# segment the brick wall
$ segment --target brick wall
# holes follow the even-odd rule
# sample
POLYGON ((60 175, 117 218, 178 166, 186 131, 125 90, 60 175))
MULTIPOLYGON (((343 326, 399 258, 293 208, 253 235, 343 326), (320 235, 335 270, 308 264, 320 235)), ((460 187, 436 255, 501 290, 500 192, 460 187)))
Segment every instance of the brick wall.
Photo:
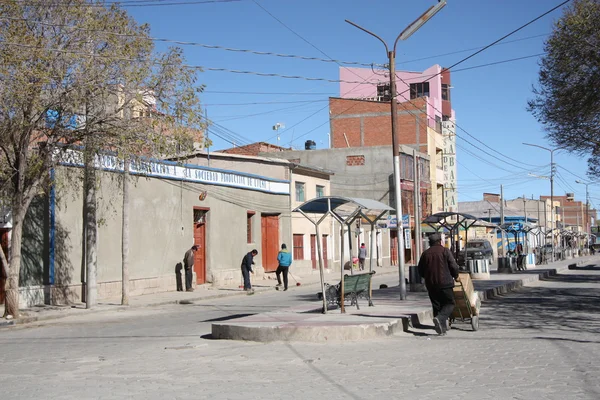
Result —
MULTIPOLYGON (((389 103, 361 100, 330 98, 330 108, 332 148, 391 145, 392 141, 391 128, 390 107, 389 103)), ((399 138, 399 144, 427 143, 427 130, 426 103, 424 99, 416 99, 411 102, 399 103, 398 110, 397 126, 399 138)))
POLYGON ((500 201, 500 196, 499 194, 487 193, 483 193, 483 200, 495 203, 499 203, 500 201))
POLYGON ((346 157, 346 165, 349 166, 360 166, 365 165, 365 156, 363 155, 351 155, 346 157))
POLYGON ((228 149, 218 151, 222 153, 242 155, 258 156, 259 153, 270 152, 278 152, 290 150, 292 149, 279 146, 264 142, 257 142, 245 146, 241 146, 228 149))

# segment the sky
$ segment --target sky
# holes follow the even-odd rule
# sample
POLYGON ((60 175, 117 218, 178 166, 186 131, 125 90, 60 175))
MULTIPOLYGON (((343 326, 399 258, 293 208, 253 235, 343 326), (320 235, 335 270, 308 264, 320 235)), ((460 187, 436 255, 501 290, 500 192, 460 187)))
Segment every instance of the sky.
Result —
MULTIPOLYGON (((351 62, 383 64, 388 60, 383 45, 374 38, 344 22, 348 19, 374 32, 388 42, 393 42, 398 34, 437 0, 217 0, 210 2, 187 0, 123 0, 127 10, 140 23, 149 23, 153 37, 233 48, 336 60, 340 63, 260 55, 187 45, 182 45, 189 65, 283 75, 338 80, 340 66, 354 66, 340 62, 351 62)), ((459 201, 481 200, 483 192, 498 193, 503 184, 505 198, 534 197, 550 194, 550 171, 550 152, 522 145, 526 142, 551 148, 542 127, 526 109, 539 73, 539 54, 543 53, 544 42, 563 10, 559 9, 454 68, 452 75, 452 104, 456 114, 458 141, 457 155, 459 201), (487 66, 483 65, 522 57, 528 58, 487 66)), ((327 98, 339 96, 339 83, 205 70, 198 75, 198 82, 206 86, 201 98, 209 119, 215 123, 208 132, 216 150, 262 140, 302 149, 306 139, 315 140, 318 149, 328 147, 329 118, 327 98), (276 132, 272 127, 278 123, 286 126, 276 132)), ((448 67, 558 5, 563 0, 448 0, 447 6, 408 39, 397 44, 397 70, 422 71, 435 64, 448 67)), ((558 150, 554 154, 556 168, 554 194, 575 193, 576 200, 585 201, 585 186, 574 181, 590 179, 586 174, 586 158, 558 150)), ((600 186, 589 185, 590 203, 600 206, 600 186)), ((169 43, 157 42, 157 50, 164 50, 169 43)))

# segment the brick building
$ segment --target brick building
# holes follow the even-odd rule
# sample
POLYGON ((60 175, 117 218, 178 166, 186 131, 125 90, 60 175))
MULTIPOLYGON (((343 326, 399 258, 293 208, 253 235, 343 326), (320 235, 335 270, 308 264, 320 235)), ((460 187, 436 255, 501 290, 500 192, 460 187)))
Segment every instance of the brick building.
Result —
MULTIPOLYGON (((455 128, 450 92, 451 88, 450 73, 437 64, 422 72, 397 71, 396 85, 398 94, 397 127, 399 144, 406 145, 428 155, 431 161, 429 174, 431 183, 430 200, 433 212, 446 211, 457 211, 455 128)), ((389 76, 386 70, 375 71, 361 68, 341 68, 340 73, 340 98, 330 98, 330 147, 335 148, 392 145, 391 126, 389 76), (357 86, 346 81, 358 78, 366 83, 357 86)))

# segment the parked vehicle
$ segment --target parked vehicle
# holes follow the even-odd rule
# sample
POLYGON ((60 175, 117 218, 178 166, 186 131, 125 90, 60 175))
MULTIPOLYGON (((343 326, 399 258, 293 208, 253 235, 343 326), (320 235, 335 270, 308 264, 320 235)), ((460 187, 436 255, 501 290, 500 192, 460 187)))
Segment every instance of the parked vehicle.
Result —
POLYGON ((474 259, 488 259, 490 263, 493 262, 493 249, 489 241, 485 239, 474 239, 469 241, 468 241, 466 246, 459 254, 457 262, 462 265, 466 264, 465 263, 465 259, 473 260, 474 259))

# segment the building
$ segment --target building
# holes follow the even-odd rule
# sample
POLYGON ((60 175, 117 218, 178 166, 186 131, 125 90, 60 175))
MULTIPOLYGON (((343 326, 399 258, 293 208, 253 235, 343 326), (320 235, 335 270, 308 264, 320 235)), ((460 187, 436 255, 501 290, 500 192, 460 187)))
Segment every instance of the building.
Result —
MULTIPOLYGON (((206 154, 194 154, 189 163, 151 160, 132 165, 131 171, 134 181, 130 186, 130 294, 134 295, 176 290, 174 269, 182 260, 184 252, 194 244, 200 246, 195 255, 194 284, 239 285, 241 278, 240 265, 243 255, 254 248, 258 249, 254 280, 278 268, 276 259, 280 243, 292 243, 291 227, 289 162, 256 157, 245 157, 230 155, 211 155, 210 166, 201 165, 208 162, 206 154)), ((85 279, 82 220, 81 216, 83 204, 80 186, 59 184, 49 195, 37 198, 31 207, 24 226, 23 261, 21 281, 21 306, 45 303, 55 304, 82 301, 85 279)), ((119 297, 121 289, 121 171, 114 157, 105 156, 98 159, 97 166, 102 169, 98 194, 98 220, 97 278, 98 300, 119 297)), ((74 157, 56 170, 57 182, 78 182, 82 173, 81 157, 74 157)))
MULTIPOLYGON (((586 202, 576 201, 573 193, 567 193, 563 196, 553 196, 555 207, 556 220, 561 221, 560 227, 580 227, 579 231, 589 232, 589 228, 595 225, 597 210, 590 208, 586 211, 586 202)), ((550 196, 540 196, 540 199, 549 201, 550 196)))
MULTIPOLYGON (((434 211, 457 211, 456 172, 456 136, 455 115, 451 102, 451 86, 450 71, 445 70, 437 64, 422 72, 396 71, 396 82, 398 107, 397 126, 399 143, 410 146, 429 155, 431 162, 431 178, 432 186, 431 201, 434 211)), ((330 98, 331 131, 330 138, 332 147, 375 146, 392 144, 391 130, 389 73, 385 70, 376 70, 360 68, 340 68, 340 99, 330 98), (359 85, 349 83, 358 79, 365 82, 359 85)))
POLYGON ((242 146, 238 146, 231 148, 227 149, 219 150, 219 153, 257 156, 261 153, 274 153, 284 151, 292 150, 292 148, 287 148, 265 142, 256 142, 246 145, 242 146))
MULTIPOLYGON (((373 199, 389 205, 394 205, 394 185, 392 173, 391 145, 311 150, 293 150, 274 153, 261 153, 262 156, 274 155, 302 165, 318 166, 333 173, 330 178, 331 196, 352 197, 373 199)), ((401 163, 402 215, 407 217, 406 222, 407 232, 413 234, 407 242, 410 246, 406 249, 405 258, 408 262, 415 259, 415 255, 411 253, 414 248, 414 220, 408 217, 414 217, 414 158, 417 159, 420 182, 420 201, 421 213, 424 218, 432 212, 428 194, 431 187, 428 174, 430 165, 429 157, 422 153, 413 153, 413 148, 401 145, 401 163)), ((378 251, 380 265, 388 265, 397 263, 395 244, 396 244, 397 226, 396 219, 389 217, 387 223, 379 225, 373 244, 369 239, 369 226, 365 226, 365 220, 355 233, 356 241, 352 246, 355 251, 363 241, 374 252, 378 251)), ((339 226, 337 226, 332 232, 339 232, 339 226)), ((347 243, 344 248, 349 249, 347 243)))

